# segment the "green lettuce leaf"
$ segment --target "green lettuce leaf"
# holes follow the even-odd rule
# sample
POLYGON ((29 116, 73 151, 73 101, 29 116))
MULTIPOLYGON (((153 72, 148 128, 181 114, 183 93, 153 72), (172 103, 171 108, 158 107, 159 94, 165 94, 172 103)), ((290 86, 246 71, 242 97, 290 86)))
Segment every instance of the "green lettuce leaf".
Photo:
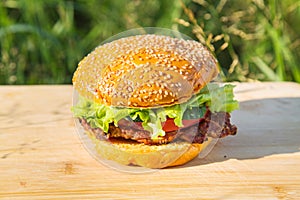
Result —
POLYGON ((108 131, 110 123, 114 123, 115 126, 118 126, 118 121, 124 118, 129 118, 134 121, 141 121, 144 129, 150 131, 152 134, 151 138, 154 139, 160 136, 164 136, 165 134, 162 127, 162 123, 166 121, 169 118, 173 118, 176 126, 183 127, 182 120, 200 118, 204 116, 207 106, 213 112, 231 112, 239 107, 238 101, 234 100, 233 90, 234 86, 229 84, 222 86, 212 83, 210 83, 197 94, 193 96, 190 100, 184 103, 176 105, 151 109, 146 109, 126 108, 106 106, 101 104, 96 103, 82 97, 80 97, 79 101, 72 109, 74 117, 86 119, 92 128, 101 128, 106 134, 108 131))

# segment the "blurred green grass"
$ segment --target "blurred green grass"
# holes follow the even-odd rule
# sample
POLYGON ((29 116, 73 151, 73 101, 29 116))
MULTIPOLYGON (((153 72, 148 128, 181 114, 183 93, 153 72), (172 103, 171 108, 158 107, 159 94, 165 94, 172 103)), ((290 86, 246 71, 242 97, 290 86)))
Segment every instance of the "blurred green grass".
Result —
POLYGON ((300 2, 296 0, 271 0, 267 1, 259 0, 221 0, 217 1, 211 0, 122 0, 92 0, 88 1, 78 0, 74 1, 56 0, 1 0, 0 8, 0 84, 54 84, 71 83, 72 75, 79 61, 88 53, 103 41, 111 36, 129 29, 141 27, 163 27, 183 32, 194 39, 206 44, 209 48, 217 56, 225 81, 250 81, 254 80, 269 81, 291 81, 300 82, 300 28, 298 24, 300 20, 300 2))

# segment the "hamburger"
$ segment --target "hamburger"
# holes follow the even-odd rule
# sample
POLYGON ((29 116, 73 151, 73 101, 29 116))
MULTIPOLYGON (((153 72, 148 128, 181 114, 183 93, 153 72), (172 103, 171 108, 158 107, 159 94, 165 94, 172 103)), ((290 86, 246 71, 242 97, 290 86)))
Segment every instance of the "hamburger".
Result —
POLYGON ((230 123, 230 113, 239 107, 233 95, 233 85, 228 84, 224 85, 212 82, 219 72, 216 59, 202 44, 193 40, 186 40, 162 35, 146 34, 122 38, 99 46, 89 54, 79 63, 72 80, 75 89, 79 96, 79 100, 72 108, 74 115, 79 121, 86 133, 93 142, 98 153, 103 159, 112 160, 125 165, 135 165, 150 168, 162 168, 184 164, 196 157, 214 138, 221 138, 231 135, 235 135, 238 128, 230 123))

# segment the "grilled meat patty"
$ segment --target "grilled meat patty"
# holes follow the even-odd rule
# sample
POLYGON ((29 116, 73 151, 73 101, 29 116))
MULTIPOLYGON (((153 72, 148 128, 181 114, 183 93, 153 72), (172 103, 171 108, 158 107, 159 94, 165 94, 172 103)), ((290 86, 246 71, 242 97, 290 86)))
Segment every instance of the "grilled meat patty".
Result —
POLYGON ((145 130, 138 126, 135 122, 125 119, 120 120, 117 127, 112 123, 110 124, 108 133, 104 133, 103 129, 97 128, 92 128, 86 119, 80 119, 80 123, 81 123, 85 130, 92 132, 98 139, 121 138, 130 139, 142 143, 149 145, 161 144, 165 144, 177 140, 181 140, 193 143, 203 143, 208 137, 217 138, 222 138, 229 135, 235 135, 237 131, 237 126, 230 124, 230 114, 225 112, 211 113, 208 108, 203 118, 199 119, 199 123, 194 124, 188 127, 178 129, 177 131, 166 132, 165 136, 152 139, 149 131, 145 130))

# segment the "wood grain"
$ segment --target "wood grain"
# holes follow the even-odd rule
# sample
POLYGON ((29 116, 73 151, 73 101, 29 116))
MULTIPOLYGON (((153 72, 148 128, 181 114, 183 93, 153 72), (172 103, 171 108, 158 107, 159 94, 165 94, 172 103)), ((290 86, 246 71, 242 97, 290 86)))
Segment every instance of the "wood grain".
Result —
POLYGON ((236 97, 241 101, 240 110, 233 112, 232 121, 239 127, 238 135, 220 140, 208 156, 202 159, 198 158, 183 166, 165 169, 147 173, 127 173, 112 169, 100 163, 88 153, 77 135, 70 109, 72 102, 72 85, 52 86, 0 86, 0 199, 141 199, 150 198, 181 199, 185 198, 200 199, 300 199, 300 85, 293 83, 238 83, 235 89, 236 97))

